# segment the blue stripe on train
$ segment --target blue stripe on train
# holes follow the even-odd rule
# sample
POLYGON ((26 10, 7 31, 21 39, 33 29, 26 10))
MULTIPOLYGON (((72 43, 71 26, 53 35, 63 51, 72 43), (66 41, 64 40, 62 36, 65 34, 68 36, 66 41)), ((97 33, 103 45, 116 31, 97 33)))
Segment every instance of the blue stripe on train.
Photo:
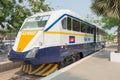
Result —
POLYGON ((59 57, 59 50, 60 50, 58 46, 55 47, 50 47, 42 49, 38 49, 40 50, 38 51, 35 58, 26 58, 26 54, 27 55, 29 51, 24 52, 20 53, 21 52, 15 52, 13 49, 11 50, 9 55, 8 56, 9 59, 13 61, 23 61, 27 63, 31 63, 35 65, 39 64, 48 63, 61 61, 57 59, 61 59, 59 57))
POLYGON ((13 61, 18 61, 16 60, 21 61, 23 61, 27 63, 31 63, 35 65, 46 63, 50 63, 62 61, 61 60, 65 58, 63 57, 76 53, 81 52, 85 53, 83 55, 85 56, 95 51, 94 47, 94 43, 90 43, 88 44, 80 44, 65 46, 64 45, 62 49, 60 46, 50 47, 42 49, 39 50, 35 58, 31 59, 29 59, 25 58, 25 57, 29 51, 24 52, 22 53, 16 52, 12 49, 10 52, 10 55, 8 55, 9 59, 13 61))
MULTIPOLYGON (((80 19, 71 15, 68 14, 64 14, 58 18, 58 19, 55 21, 46 29, 44 31, 47 31, 50 30, 57 22, 60 21, 64 16, 68 16, 77 20, 82 21, 82 22, 85 22, 85 21, 82 20, 80 19)), ((88 23, 89 25, 92 25, 92 24, 88 23)), ((86 22, 87 23, 87 22, 86 22)))

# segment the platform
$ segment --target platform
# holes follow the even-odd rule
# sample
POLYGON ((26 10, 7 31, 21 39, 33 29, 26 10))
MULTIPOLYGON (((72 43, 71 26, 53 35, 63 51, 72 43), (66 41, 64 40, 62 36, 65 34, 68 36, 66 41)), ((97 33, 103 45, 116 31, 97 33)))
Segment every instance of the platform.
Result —
POLYGON ((116 45, 112 45, 112 46, 106 48, 96 53, 94 53, 94 54, 82 59, 82 60, 77 61, 79 62, 74 63, 69 66, 62 69, 40 80, 120 80, 120 63, 110 62, 109 58, 110 54, 111 51, 115 51, 117 48, 117 46, 116 45))

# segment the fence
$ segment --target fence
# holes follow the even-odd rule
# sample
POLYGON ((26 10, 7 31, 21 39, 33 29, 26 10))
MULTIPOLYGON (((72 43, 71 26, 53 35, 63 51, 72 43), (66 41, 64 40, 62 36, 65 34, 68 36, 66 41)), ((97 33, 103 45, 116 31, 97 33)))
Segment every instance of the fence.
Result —
POLYGON ((0 41, 1 43, 4 42, 12 40, 15 40, 15 38, 17 34, 17 32, 13 33, 9 33, 5 32, 7 33, 0 33, 0 41))
POLYGON ((10 49, 11 49, 14 44, 15 38, 17 34, 17 32, 12 33, 4 32, 0 32, 0 56, 2 52, 3 53, 8 53, 10 49))

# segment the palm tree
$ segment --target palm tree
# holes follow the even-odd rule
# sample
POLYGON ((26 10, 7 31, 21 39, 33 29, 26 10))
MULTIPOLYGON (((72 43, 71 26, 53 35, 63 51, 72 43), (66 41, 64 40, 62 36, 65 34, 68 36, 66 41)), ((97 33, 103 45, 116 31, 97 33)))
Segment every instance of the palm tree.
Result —
POLYGON ((96 13, 97 15, 105 17, 103 16, 107 16, 115 19, 119 22, 118 27, 118 51, 120 54, 120 0, 92 0, 92 6, 91 7, 92 11, 96 13))

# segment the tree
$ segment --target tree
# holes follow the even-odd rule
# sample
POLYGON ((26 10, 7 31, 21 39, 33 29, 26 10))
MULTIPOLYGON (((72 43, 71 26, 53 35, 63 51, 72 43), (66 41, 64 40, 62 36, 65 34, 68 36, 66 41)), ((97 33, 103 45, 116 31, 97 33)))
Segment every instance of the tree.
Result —
POLYGON ((114 18, 112 18, 108 16, 104 16, 101 20, 102 24, 103 23, 105 24, 101 27, 105 29, 110 29, 114 27, 117 27, 119 24, 118 20, 117 20, 114 18))
POLYGON ((116 23, 119 23, 117 24, 118 28, 118 50, 116 51, 120 52, 120 0, 92 0, 92 4, 91 8, 93 12, 94 12, 99 16, 104 16, 102 17, 106 16, 112 19, 115 19, 116 23))
POLYGON ((106 40, 109 41, 114 41, 114 40, 116 36, 116 35, 106 33, 106 40))
POLYGON ((32 14, 36 13, 37 12, 42 12, 49 11, 52 9, 47 5, 49 4, 45 4, 45 0, 0 0, 0 26, 5 29, 6 29, 6 25, 8 30, 12 30, 13 29, 18 30, 22 24, 25 18, 31 15, 32 14))

